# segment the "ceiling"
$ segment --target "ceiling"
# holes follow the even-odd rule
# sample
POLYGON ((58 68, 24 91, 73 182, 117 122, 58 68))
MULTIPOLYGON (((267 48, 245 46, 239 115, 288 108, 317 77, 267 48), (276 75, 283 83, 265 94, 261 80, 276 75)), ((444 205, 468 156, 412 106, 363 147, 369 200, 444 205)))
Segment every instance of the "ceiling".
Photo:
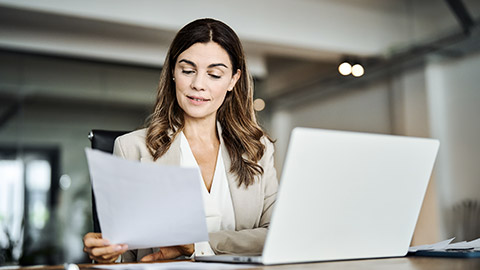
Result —
MULTIPOLYGON (((168 46, 176 31, 189 21, 202 17, 211 17, 221 19, 234 28, 244 43, 252 71, 257 77, 265 77, 269 72, 266 62, 267 57, 273 56, 335 63, 345 55, 364 57, 386 57, 392 50, 410 46, 415 43, 434 38, 446 32, 459 28, 457 21, 445 2, 432 0, 416 1, 411 0, 395 1, 369 0, 359 1, 309 0, 287 1, 258 1, 248 0, 236 3, 217 0, 199 1, 189 0, 168 2, 151 0, 136 1, 134 5, 129 1, 98 0, 76 1, 48 0, 42 1, 14 0, 0 0, 0 48, 30 51, 150 66, 161 66, 168 46)), ((476 1, 465 1, 469 11, 478 19, 480 4, 476 1)))

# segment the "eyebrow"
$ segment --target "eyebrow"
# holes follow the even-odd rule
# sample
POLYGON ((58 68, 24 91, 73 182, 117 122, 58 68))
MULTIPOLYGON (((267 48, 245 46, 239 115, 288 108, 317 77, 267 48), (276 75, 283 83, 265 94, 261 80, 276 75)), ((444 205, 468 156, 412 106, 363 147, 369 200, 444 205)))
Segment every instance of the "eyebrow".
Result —
MULTIPOLYGON (((219 67, 217 66, 223 67, 228 69, 228 68, 225 64, 221 63, 213 63, 208 66, 208 68, 219 67)), ((183 63, 182 62, 190 65, 194 67, 197 67, 195 63, 191 61, 185 59, 181 59, 179 62, 179 63, 183 63)))

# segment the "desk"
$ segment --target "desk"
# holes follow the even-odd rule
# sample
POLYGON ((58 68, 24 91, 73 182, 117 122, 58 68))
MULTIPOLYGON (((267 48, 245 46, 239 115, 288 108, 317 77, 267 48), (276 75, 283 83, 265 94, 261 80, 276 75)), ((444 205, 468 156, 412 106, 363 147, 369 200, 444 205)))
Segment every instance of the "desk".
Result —
MULTIPOLYGON (((261 266, 251 269, 264 269, 268 270, 283 269, 337 269, 341 270, 344 269, 367 270, 376 269, 409 270, 471 270, 469 269, 476 270, 480 269, 480 258, 469 259, 451 258, 412 257, 405 257, 401 258, 379 259, 325 262, 302 264, 296 264, 269 266, 261 266)), ((16 268, 12 267, 1 267, 2 270, 12 269, 27 270, 64 270, 64 265, 58 265, 56 266, 37 266, 16 268)), ((80 270, 91 269, 92 264, 79 264, 80 270)))

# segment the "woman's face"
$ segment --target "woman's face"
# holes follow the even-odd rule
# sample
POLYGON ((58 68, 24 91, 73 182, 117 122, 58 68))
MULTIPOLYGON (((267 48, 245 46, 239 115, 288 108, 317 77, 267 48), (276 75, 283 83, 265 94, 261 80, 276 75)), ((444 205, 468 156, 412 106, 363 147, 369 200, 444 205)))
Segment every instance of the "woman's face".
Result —
POLYGON ((211 117, 215 118, 217 111, 224 101, 227 91, 231 91, 240 76, 239 69, 232 77, 232 65, 228 54, 221 46, 214 42, 196 43, 179 55, 176 62, 174 70, 174 76, 176 88, 176 97, 179 105, 183 110, 185 114, 185 119, 189 118, 198 119, 206 119, 211 117))

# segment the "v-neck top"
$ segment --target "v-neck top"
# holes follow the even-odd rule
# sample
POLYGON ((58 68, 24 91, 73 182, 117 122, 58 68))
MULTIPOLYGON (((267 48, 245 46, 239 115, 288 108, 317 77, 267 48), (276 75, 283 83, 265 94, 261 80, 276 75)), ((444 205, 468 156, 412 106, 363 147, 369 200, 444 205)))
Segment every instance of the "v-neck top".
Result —
MULTIPOLYGON (((206 218, 207 227, 208 233, 224 230, 235 231, 235 219, 233 205, 226 172, 220 146, 219 148, 216 165, 210 192, 209 193, 203 179, 200 178, 202 189, 202 194, 206 218)), ((194 167, 200 169, 187 140, 183 132, 180 133, 181 139, 180 145, 181 153, 180 165, 184 167, 194 167)), ((208 242, 202 242, 200 243, 195 243, 195 256, 210 255, 215 255, 208 242)))

